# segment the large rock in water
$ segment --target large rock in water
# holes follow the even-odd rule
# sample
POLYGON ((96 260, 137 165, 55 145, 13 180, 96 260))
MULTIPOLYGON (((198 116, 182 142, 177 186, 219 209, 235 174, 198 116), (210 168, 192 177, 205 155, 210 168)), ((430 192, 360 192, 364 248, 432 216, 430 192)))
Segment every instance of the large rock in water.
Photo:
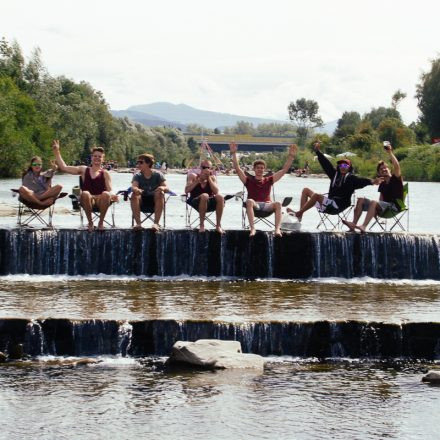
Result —
POLYGON ((430 370, 426 375, 422 377, 422 381, 431 383, 440 384, 440 370, 430 370))
POLYGON ((172 364, 177 363, 183 363, 205 368, 210 369, 246 369, 263 370, 265 362, 263 357, 255 354, 246 354, 242 353, 240 342, 236 341, 213 340, 209 339, 202 339, 195 342, 181 341, 177 341, 174 345, 168 363, 172 364))

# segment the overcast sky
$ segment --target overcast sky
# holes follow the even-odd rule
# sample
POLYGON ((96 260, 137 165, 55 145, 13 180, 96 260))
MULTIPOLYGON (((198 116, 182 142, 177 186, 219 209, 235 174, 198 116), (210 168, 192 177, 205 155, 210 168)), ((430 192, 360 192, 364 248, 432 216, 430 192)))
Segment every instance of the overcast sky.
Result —
POLYGON ((92 0, 16 2, 1 0, 0 34, 9 41, 16 39, 27 57, 36 45, 41 48, 45 65, 52 75, 64 75, 77 81, 84 80, 103 93, 112 109, 124 109, 131 105, 162 101, 186 104, 203 109, 244 115, 287 119, 287 107, 290 101, 303 97, 319 102, 321 116, 326 122, 338 119, 345 110, 363 113, 374 107, 389 106, 393 93, 399 88, 408 95, 399 108, 407 124, 418 116, 415 88, 422 72, 429 70, 430 60, 440 55, 440 4, 439 0, 399 1, 312 0, 302 1, 185 0, 137 1, 92 0))

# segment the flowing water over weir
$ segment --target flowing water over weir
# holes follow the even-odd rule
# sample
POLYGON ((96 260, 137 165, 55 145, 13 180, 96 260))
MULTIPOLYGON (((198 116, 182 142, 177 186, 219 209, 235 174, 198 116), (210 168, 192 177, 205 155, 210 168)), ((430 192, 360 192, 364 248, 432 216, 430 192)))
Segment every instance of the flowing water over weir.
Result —
POLYGON ((228 231, 223 237, 213 231, 203 234, 187 230, 168 230, 155 235, 151 231, 111 230, 92 234, 82 230, 12 230, 2 229, 0 233, 0 274, 57 274, 84 275, 101 273, 115 275, 173 276, 177 275, 252 278, 270 278, 299 279, 313 277, 342 277, 347 278, 368 276, 373 278, 402 279, 440 279, 439 237, 435 235, 326 233, 292 233, 276 239, 268 233, 260 232, 251 240, 246 231, 228 231))
POLYGON ((0 319, 0 351, 13 354, 18 346, 22 346, 25 355, 35 356, 40 355, 82 356, 95 355, 117 355, 139 357, 154 355, 168 355, 173 344, 178 340, 216 339, 237 340, 241 342, 243 351, 263 355, 328 358, 348 358, 391 359, 396 358, 434 360, 440 360, 440 323, 406 323, 401 325, 393 324, 355 321, 337 322, 322 321, 307 323, 285 322, 259 322, 242 324, 207 321, 148 320, 140 321, 46 319, 42 320, 10 319, 0 319))

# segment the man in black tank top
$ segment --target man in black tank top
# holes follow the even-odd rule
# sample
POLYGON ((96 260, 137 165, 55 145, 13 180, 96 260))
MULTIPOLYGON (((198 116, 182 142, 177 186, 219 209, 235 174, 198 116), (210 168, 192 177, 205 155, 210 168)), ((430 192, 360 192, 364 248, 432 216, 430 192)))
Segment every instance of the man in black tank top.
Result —
POLYGON ((221 221, 224 205, 224 198, 219 192, 218 184, 212 169, 212 163, 208 160, 203 160, 200 165, 200 174, 188 174, 187 183, 185 187, 185 193, 189 194, 188 203, 199 212, 200 221, 199 232, 205 232, 205 224, 204 226, 206 212, 216 211, 216 231, 222 234, 224 232, 221 226, 221 221))
POLYGON ((83 165, 77 166, 67 166, 62 157, 60 151, 60 145, 58 140, 53 140, 52 147, 59 170, 74 175, 79 175, 83 184, 80 198, 80 202, 87 218, 89 231, 94 231, 94 227, 92 214, 94 204, 99 208, 99 214, 98 229, 103 231, 105 216, 112 201, 117 201, 117 196, 111 194, 112 188, 111 178, 108 171, 103 169, 102 166, 104 159, 104 149, 101 147, 93 147, 91 153, 91 167, 83 165))

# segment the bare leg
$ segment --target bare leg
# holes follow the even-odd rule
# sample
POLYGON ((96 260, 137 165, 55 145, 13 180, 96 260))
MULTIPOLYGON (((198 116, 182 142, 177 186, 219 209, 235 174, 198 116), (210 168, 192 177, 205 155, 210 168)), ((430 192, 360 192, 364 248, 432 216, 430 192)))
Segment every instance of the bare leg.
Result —
POLYGON ((63 185, 55 185, 51 187, 42 194, 37 197, 42 201, 45 200, 49 198, 57 198, 59 195, 63 187, 61 186, 63 185))
POLYGON ((98 230, 103 230, 104 228, 104 220, 108 209, 110 205, 111 197, 110 193, 108 191, 104 191, 98 198, 97 201, 100 213, 98 225, 98 230))
POLYGON ((37 197, 33 191, 22 185, 19 189, 19 193, 21 197, 25 200, 34 204, 43 209, 53 204, 53 198, 50 198, 45 200, 41 200, 37 197))
POLYGON ((136 194, 132 193, 130 200, 131 207, 132 211, 132 213, 135 223, 133 229, 140 229, 142 228, 141 223, 140 212, 141 194, 136 194))
POLYGON ((354 211, 353 217, 353 221, 351 222, 346 220, 342 220, 343 223, 348 227, 350 231, 355 231, 356 226, 359 219, 362 213, 362 209, 364 200, 364 198, 359 198, 357 201, 354 211))
POLYGON ((215 194, 216 206, 216 231, 221 234, 225 233, 221 227, 221 220, 223 212, 224 206, 224 198, 222 195, 218 194, 216 196, 215 194))
POLYGON ((199 231, 200 233, 205 232, 205 228, 204 224, 208 201, 209 197, 208 194, 204 193, 199 196, 199 207, 198 212, 199 210, 200 224, 199 231))
POLYGON ((275 215, 275 236, 280 237, 282 236, 282 233, 280 228, 281 224, 281 211, 282 207, 280 202, 274 202, 273 204, 275 215))
POLYGON ((160 230, 160 220, 164 207, 164 193, 161 191, 155 191, 154 194, 154 223, 152 229, 156 231, 160 230))
POLYGON ((304 188, 302 192, 301 199, 301 208, 295 214, 300 222, 304 213, 305 212, 314 206, 315 206, 316 202, 322 203, 324 199, 324 196, 320 194, 314 192, 308 188, 304 188))
POLYGON ((92 197, 89 191, 83 191, 81 192, 80 201, 81 205, 84 210, 88 223, 88 229, 90 232, 93 231, 94 227, 92 217, 92 197))
POLYGON ((251 237, 255 235, 256 234, 256 230, 254 224, 254 208, 258 206, 255 203, 252 199, 247 199, 246 204, 246 210, 250 228, 250 235, 251 237))
POLYGON ((379 206, 377 202, 375 201, 371 201, 363 224, 355 227, 358 229, 363 233, 366 232, 366 229, 369 223, 379 210, 379 206))

